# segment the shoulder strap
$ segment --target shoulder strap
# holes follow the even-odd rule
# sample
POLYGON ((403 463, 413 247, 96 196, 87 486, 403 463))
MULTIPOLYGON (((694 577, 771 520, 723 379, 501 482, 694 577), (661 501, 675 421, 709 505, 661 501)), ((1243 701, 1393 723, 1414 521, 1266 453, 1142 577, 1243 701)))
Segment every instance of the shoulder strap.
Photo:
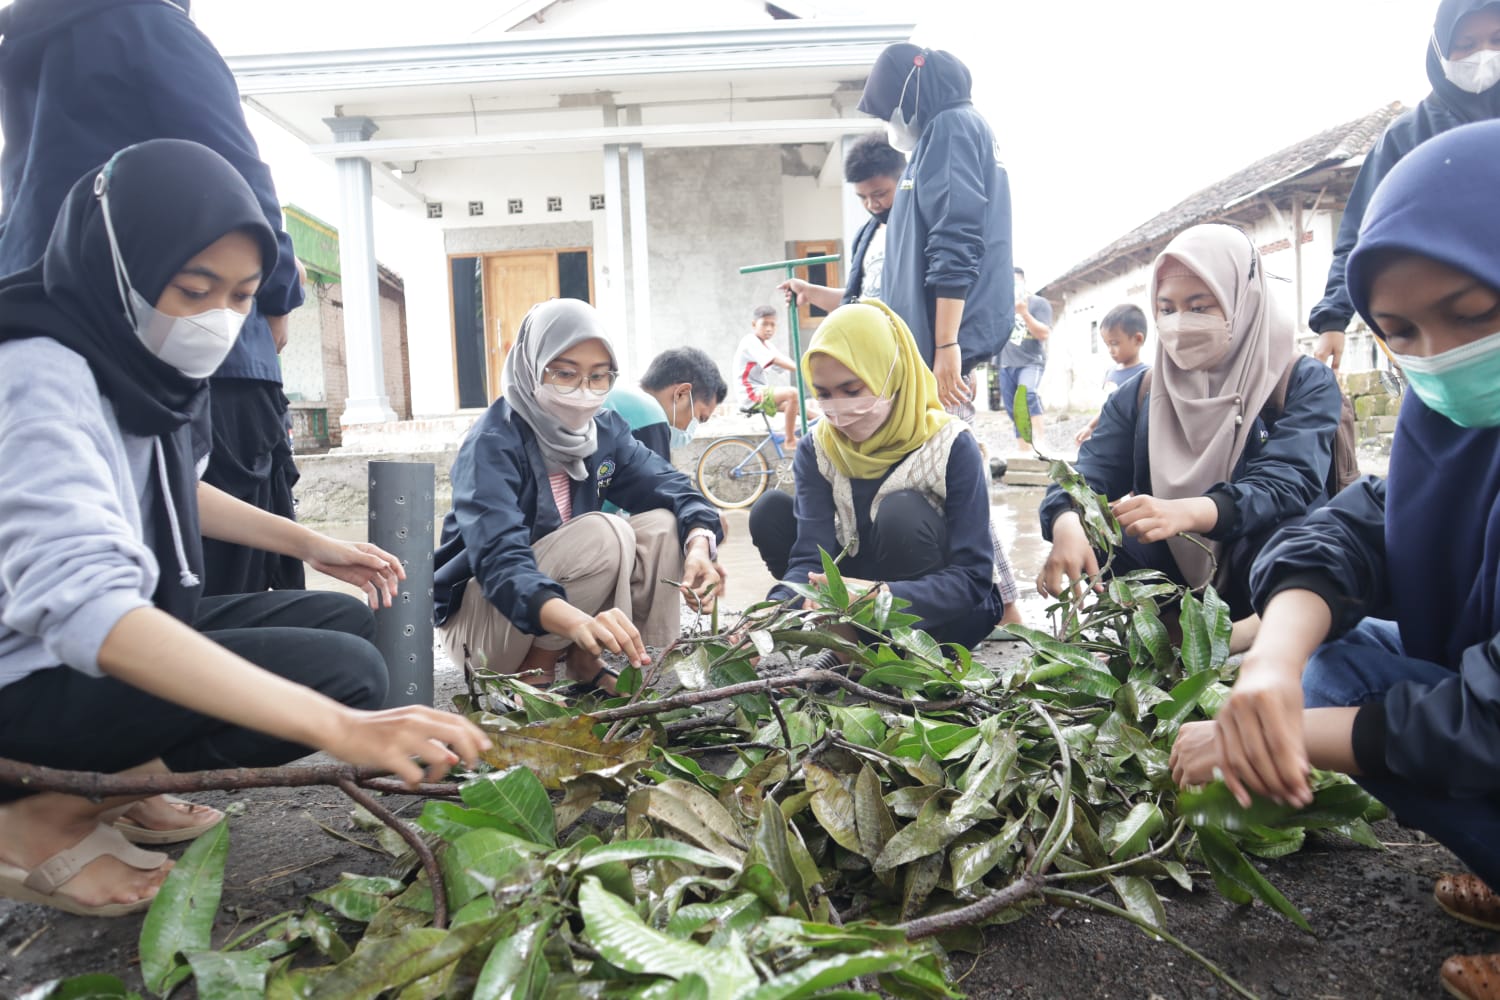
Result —
POLYGON ((1299 353, 1286 368, 1276 384, 1263 409, 1268 410, 1278 416, 1284 412, 1289 385, 1293 373, 1303 356, 1299 353))
POLYGON ((1141 374, 1136 394, 1137 398, 1138 409, 1151 389, 1152 373, 1153 369, 1149 367, 1141 374))

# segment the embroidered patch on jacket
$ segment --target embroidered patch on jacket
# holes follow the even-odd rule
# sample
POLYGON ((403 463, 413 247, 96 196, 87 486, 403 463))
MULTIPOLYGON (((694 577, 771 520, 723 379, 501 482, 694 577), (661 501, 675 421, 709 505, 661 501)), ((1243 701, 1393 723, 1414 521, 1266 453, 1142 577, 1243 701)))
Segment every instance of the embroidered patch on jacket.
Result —
POLYGON ((899 190, 914 190, 914 180, 911 178, 904 178, 900 180, 898 187, 899 190))
POLYGON ((616 463, 611 459, 606 459, 600 464, 597 474, 597 482, 598 488, 601 492, 609 486, 616 471, 616 463))

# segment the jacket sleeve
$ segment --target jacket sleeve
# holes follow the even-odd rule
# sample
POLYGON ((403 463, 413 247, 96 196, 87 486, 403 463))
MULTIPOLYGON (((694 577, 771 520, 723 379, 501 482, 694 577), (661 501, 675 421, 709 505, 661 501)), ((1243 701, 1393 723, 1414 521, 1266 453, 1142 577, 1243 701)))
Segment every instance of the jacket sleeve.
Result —
MULTIPOLYGON (((842 549, 836 536, 832 487, 819 471, 812 435, 804 435, 798 444, 793 463, 795 489, 794 510, 796 533, 783 583, 807 584, 810 573, 823 571, 819 548, 836 557, 842 549)), ((778 586, 769 591, 769 599, 782 601, 795 593, 785 586, 778 586)))
POLYGON ((1362 164, 1348 199, 1335 241, 1333 258, 1329 270, 1324 296, 1314 307, 1309 318, 1310 329, 1319 332, 1331 328, 1343 331, 1356 311, 1346 285, 1347 260, 1355 245, 1366 209, 1378 185, 1400 159, 1416 145, 1414 131, 1416 126, 1410 118, 1403 116, 1388 127, 1362 164))
POLYGON ((88 398, 94 382, 81 358, 73 357, 77 365, 28 364, 31 375, 8 386, 0 403, 0 549, 0 620, 12 631, 39 638, 54 661, 93 676, 102 676, 97 657, 104 640, 127 612, 152 605, 148 597, 156 581, 157 568, 154 557, 132 532, 104 454, 118 446, 105 424, 96 398, 88 398))
POLYGON ((943 568, 913 580, 889 582, 888 586, 893 595, 910 602, 909 612, 922 618, 919 628, 931 628, 971 613, 973 609, 983 604, 993 582, 995 555, 990 532, 990 501, 987 480, 977 443, 972 434, 961 434, 954 442, 946 469, 946 497, 943 516, 947 527, 947 557, 943 568))
POLYGON ((1330 639, 1344 634, 1366 617, 1392 618, 1385 551, 1386 484, 1383 479, 1367 476, 1352 484, 1304 520, 1279 531, 1257 557, 1251 571, 1250 588, 1254 609, 1262 614, 1273 595, 1288 589, 1306 589, 1318 594, 1332 610, 1333 622, 1330 639))
POLYGON ((934 119, 923 138, 927 146, 915 170, 914 179, 925 230, 925 287, 936 297, 964 300, 978 280, 985 249, 985 223, 987 212, 985 178, 993 169, 993 146, 979 144, 975 135, 963 127, 963 117, 942 113, 934 119))
POLYGON ((653 453, 670 462, 671 438, 671 431, 668 423, 663 420, 637 428, 633 428, 631 432, 635 439, 653 453))
MULTIPOLYGON (((1094 491, 1114 500, 1130 492, 1134 486, 1135 448, 1136 428, 1140 408, 1137 401, 1138 380, 1142 377, 1137 374, 1106 399, 1093 435, 1081 446, 1075 468, 1083 476, 1094 491)), ((1043 539, 1051 543, 1054 523, 1058 516, 1072 508, 1072 501, 1058 485, 1054 484, 1048 488, 1039 511, 1043 539)))
POLYGON ((1387 690, 1383 701, 1364 704, 1356 715, 1353 733, 1355 756, 1363 774, 1372 777, 1396 776, 1459 797, 1491 796, 1500 790, 1500 636, 1466 649, 1455 674, 1432 685, 1408 680, 1387 690))
POLYGON ((142 92, 151 95, 148 104, 155 117, 156 136, 195 141, 220 153, 242 176, 251 187, 277 239, 279 251, 275 268, 264 277, 255 300, 262 315, 281 316, 302 305, 305 295, 296 271, 294 244, 284 228, 282 213, 269 167, 262 160, 246 121, 233 75, 211 42, 181 13, 164 5, 162 9, 141 8, 153 15, 148 26, 153 42, 150 52, 136 52, 132 71, 141 81, 142 92))
POLYGON ((633 513, 656 509, 670 509, 676 517, 680 538, 684 543, 689 532, 696 527, 710 528, 718 541, 722 541, 722 523, 717 510, 696 488, 687 476, 642 443, 630 432, 624 419, 617 414, 606 412, 599 417, 610 425, 615 439, 614 457, 617 467, 604 498, 633 513))
POLYGON ((1206 493, 1218 506, 1218 523, 1207 536, 1216 540, 1233 540, 1262 533, 1288 519, 1306 514, 1327 488, 1334 439, 1341 415, 1342 398, 1335 374, 1324 365, 1310 358, 1299 358, 1289 382, 1284 412, 1276 419, 1265 442, 1240 465, 1232 482, 1216 484, 1206 493))
POLYGON ((487 600, 520 630, 532 635, 545 634, 537 616, 542 605, 553 596, 566 598, 565 588, 539 571, 532 548, 530 528, 518 504, 527 459, 522 441, 496 431, 475 431, 463 444, 451 472, 454 517, 473 571, 487 600))

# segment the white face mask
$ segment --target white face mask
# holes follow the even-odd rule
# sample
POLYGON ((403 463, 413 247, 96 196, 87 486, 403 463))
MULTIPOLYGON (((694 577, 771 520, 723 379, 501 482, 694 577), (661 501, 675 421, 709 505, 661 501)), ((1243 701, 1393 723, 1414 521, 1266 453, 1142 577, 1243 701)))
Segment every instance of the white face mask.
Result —
MULTIPOLYGON (((1438 54, 1446 78, 1460 89, 1472 94, 1484 93, 1500 83, 1500 51, 1481 49, 1459 60, 1444 59, 1439 48, 1438 54)), ((1432 44, 1437 47, 1435 37, 1432 44)))
POLYGON ((584 431, 602 407, 605 397, 583 387, 567 393, 562 392, 560 387, 549 383, 544 383, 537 386, 533 397, 541 408, 556 419, 565 428, 576 433, 584 431))
POLYGON ((688 397, 688 405, 690 418, 685 428, 678 429, 675 425, 676 414, 678 403, 674 397, 672 418, 669 423, 670 433, 670 446, 674 448, 684 447, 690 444, 698 427, 699 422, 696 416, 695 402, 690 390, 688 397))
POLYGON ((909 154, 915 150, 922 132, 915 123, 920 111, 920 65, 914 65, 903 85, 902 92, 887 124, 887 133, 889 144, 898 151, 909 154), (917 81, 916 99, 911 120, 907 119, 902 109, 905 93, 914 75, 917 81))
POLYGON ((127 318, 141 342, 151 354, 189 378, 206 378, 218 369, 234 345, 247 315, 228 308, 210 310, 192 316, 176 317, 163 314, 143 298, 131 284, 113 227, 108 201, 106 175, 102 170, 95 184, 95 194, 99 197, 115 270, 117 286, 127 318))

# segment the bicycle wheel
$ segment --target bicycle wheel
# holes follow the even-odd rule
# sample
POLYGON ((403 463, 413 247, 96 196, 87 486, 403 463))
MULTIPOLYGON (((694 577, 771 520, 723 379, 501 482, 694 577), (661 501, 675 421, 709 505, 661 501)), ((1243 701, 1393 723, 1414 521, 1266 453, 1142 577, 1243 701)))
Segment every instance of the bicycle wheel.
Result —
POLYGON ((771 472, 767 460, 754 444, 742 438, 725 438, 713 442, 704 451, 697 466, 696 478, 699 489, 714 504, 725 509, 737 509, 749 506, 765 491, 771 472))

